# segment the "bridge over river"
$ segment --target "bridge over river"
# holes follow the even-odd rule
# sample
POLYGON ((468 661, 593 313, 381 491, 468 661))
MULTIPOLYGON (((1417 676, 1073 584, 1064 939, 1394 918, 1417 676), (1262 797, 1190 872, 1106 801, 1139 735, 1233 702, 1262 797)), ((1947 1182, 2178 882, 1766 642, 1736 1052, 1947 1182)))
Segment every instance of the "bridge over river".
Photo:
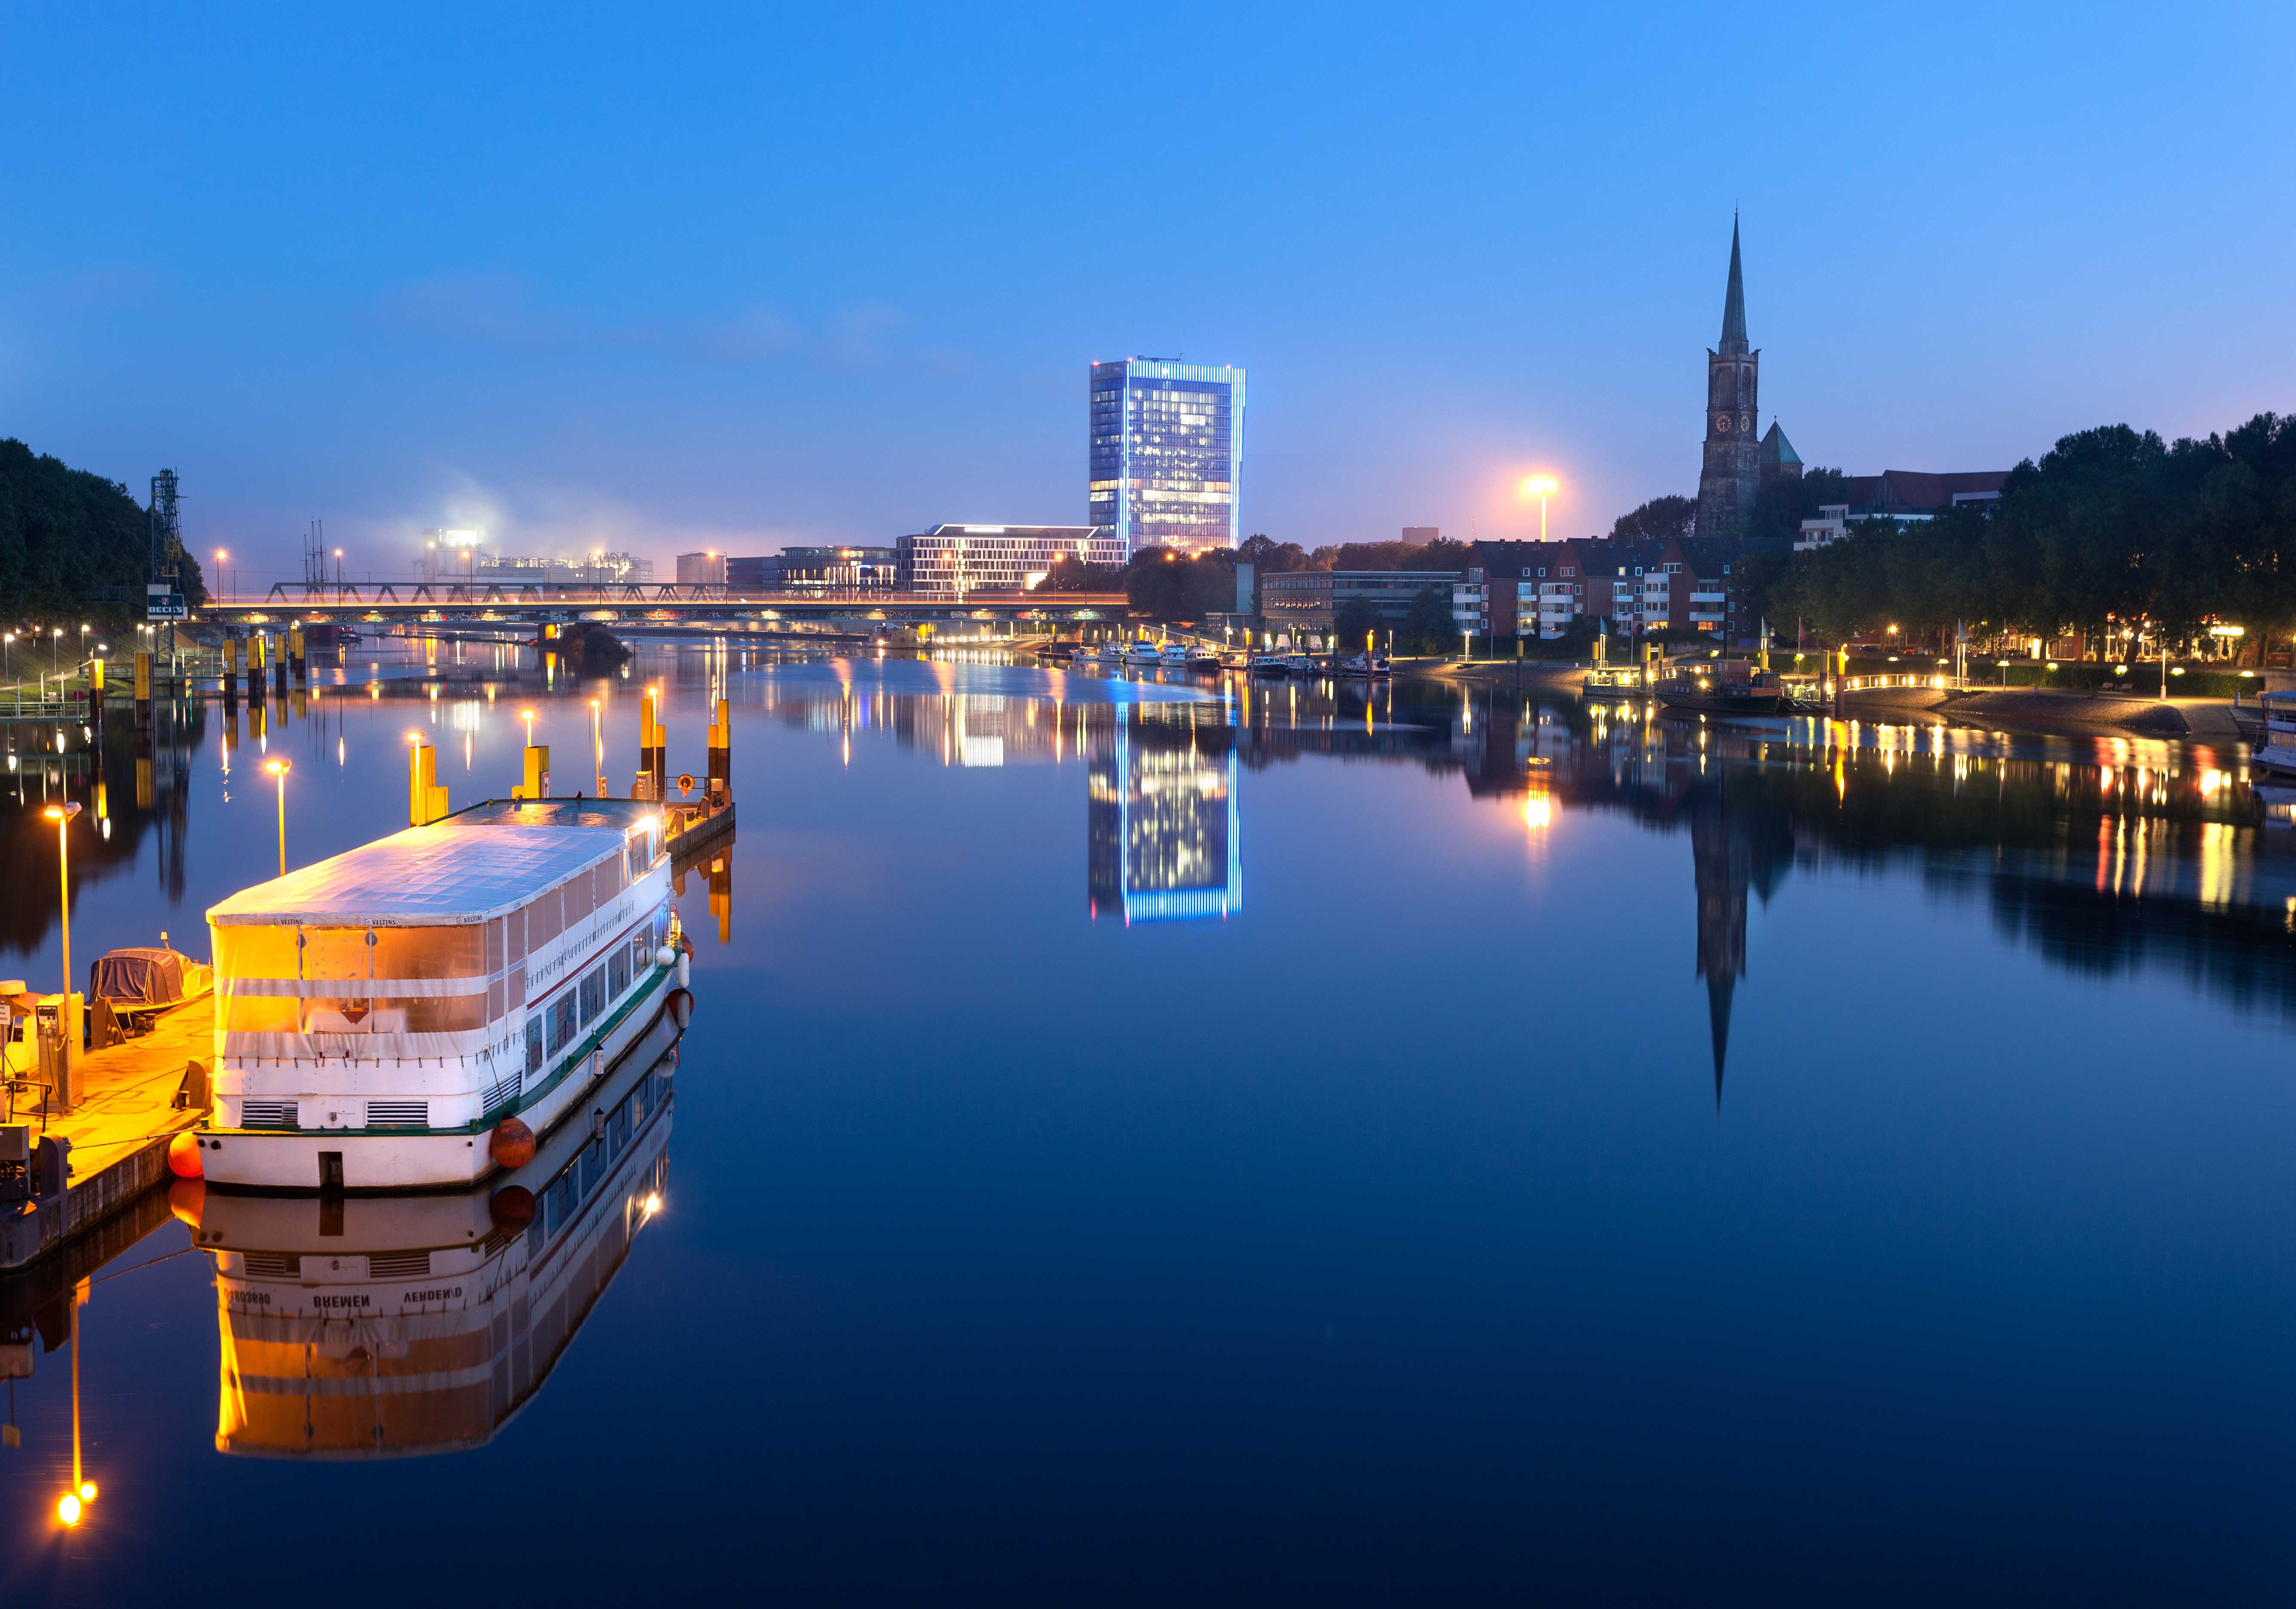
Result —
POLYGON ((211 598, 194 613, 198 620, 234 626, 283 623, 500 623, 536 625, 581 619, 688 626, 702 631, 777 622, 857 621, 897 626, 952 620, 1086 623, 1120 616, 1128 601, 1121 592, 975 591, 964 593, 898 592, 884 589, 737 589, 713 584, 574 584, 444 580, 438 582, 278 583, 260 598, 211 598))

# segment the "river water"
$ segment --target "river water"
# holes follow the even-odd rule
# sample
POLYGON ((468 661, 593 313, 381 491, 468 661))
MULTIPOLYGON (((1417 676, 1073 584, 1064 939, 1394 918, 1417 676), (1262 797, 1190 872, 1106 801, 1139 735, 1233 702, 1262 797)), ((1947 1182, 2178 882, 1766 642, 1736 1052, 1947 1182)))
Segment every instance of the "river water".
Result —
MULTIPOLYGON (((83 1462, 101 1491, 73 1531, 53 1520, 71 1459, 70 1293, 35 1292, 0 1464, 0 1571, 12 1602, 468 1593, 570 1603, 714 1592, 799 1601, 1539 1598, 1567 1602, 2260 1601, 2285 1592, 2296 1424, 2296 1248, 2289 1231, 2296 1105, 2296 839, 2230 749, 1922 731, 1664 723, 1528 691, 1143 679, 958 659, 840 659, 657 646, 612 682, 545 686, 491 649, 440 645, 422 662, 357 648, 310 697, 172 724, 141 782, 121 720, 105 757, 105 826, 74 829, 73 956, 159 940, 205 955, 204 908, 275 866, 277 798, 262 761, 286 757, 288 855, 300 864, 404 825, 406 734, 435 741, 453 804, 509 792, 529 709, 561 792, 629 789, 642 684, 665 689, 672 772, 700 772, 710 698, 731 701, 738 842, 683 884, 699 1005, 644 1164, 660 1199, 529 1390, 430 1449, 385 1328, 309 1352, 258 1435, 214 1257, 170 1216, 94 1274, 77 1314, 83 1462)), ((37 807, 93 780, 27 747, 14 757, 0 973, 53 990, 59 963, 53 835, 37 807)))

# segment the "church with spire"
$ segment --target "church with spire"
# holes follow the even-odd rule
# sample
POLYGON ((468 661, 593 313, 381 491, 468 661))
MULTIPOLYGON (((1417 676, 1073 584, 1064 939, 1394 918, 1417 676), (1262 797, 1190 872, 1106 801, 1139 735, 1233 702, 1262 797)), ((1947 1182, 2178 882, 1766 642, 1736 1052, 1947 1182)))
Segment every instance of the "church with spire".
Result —
POLYGON ((1767 434, 1758 438, 1759 352, 1751 347, 1747 331, 1739 229, 1734 217, 1719 347, 1708 351, 1709 380, 1702 461, 1694 527, 1699 536, 1720 536, 1742 530, 1752 516, 1761 488, 1780 478, 1799 478, 1802 464, 1775 420, 1767 434))

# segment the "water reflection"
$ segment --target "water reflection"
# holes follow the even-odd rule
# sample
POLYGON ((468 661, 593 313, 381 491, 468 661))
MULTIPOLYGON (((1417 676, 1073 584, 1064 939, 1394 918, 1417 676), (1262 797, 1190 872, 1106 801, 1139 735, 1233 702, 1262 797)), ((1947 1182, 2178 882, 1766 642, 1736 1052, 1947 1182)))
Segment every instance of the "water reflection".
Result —
POLYGON ((221 1344, 216 1448, 222 1452, 279 1457, 376 1458, 460 1450, 488 1442, 536 1393, 627 1256, 635 1237, 665 1206, 674 1051, 654 1063, 624 1069, 595 1093, 590 1123, 568 1123, 547 1139, 532 1164, 477 1192, 315 1198, 226 1194, 177 1185, 177 1210, 213 1262, 221 1344))
POLYGON ((1241 810, 1235 738, 1219 705, 1166 705, 1125 708, 1117 719, 1090 727, 1087 770, 1087 902, 1090 915, 1120 914, 1125 922, 1227 917, 1242 908, 1241 810))

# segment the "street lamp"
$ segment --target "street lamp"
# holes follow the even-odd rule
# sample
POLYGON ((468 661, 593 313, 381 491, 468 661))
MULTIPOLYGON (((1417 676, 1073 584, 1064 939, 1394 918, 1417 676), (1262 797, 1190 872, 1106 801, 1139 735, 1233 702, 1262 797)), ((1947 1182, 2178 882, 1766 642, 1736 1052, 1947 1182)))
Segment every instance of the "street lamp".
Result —
POLYGON ((291 763, 284 758, 274 758, 266 762, 263 769, 276 779, 278 800, 277 814, 278 825, 278 844, 280 875, 283 878, 287 870, 286 860, 284 807, 284 782, 286 774, 291 768, 291 763))
POLYGON ((65 1091, 70 1090, 69 1071, 78 1036, 71 1005, 72 967, 70 950, 70 914, 67 827, 71 820, 81 813, 82 806, 75 801, 45 806, 42 815, 56 823, 58 830, 62 984, 58 1017, 61 1038, 60 1053, 65 1075, 60 1082, 65 1091))
MULTIPOLYGON (((217 579, 219 585, 223 580, 223 567, 228 557, 227 550, 220 548, 214 551, 217 567, 217 579)), ((226 588, 226 593, 230 592, 231 589, 226 588)))
POLYGON ((1534 476, 1525 479, 1521 486, 1521 494, 1526 496, 1537 496, 1539 501, 1541 518, 1541 543, 1547 541, 1547 498, 1557 487, 1558 484, 1552 477, 1534 476))
POLYGON ((532 747, 532 727, 536 715, 534 711, 528 709, 521 712, 521 718, 524 721, 526 727, 526 746, 532 747))

